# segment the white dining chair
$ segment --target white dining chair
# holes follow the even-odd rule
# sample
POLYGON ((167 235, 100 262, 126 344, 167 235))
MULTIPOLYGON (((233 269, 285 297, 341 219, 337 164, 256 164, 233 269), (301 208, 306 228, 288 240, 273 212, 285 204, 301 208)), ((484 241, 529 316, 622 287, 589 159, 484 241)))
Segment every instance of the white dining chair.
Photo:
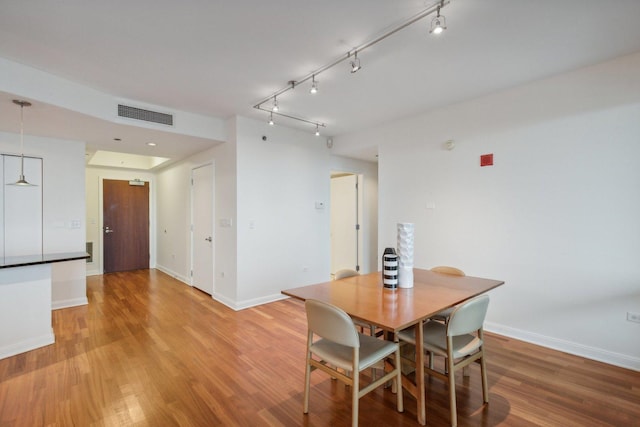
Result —
POLYGON ((399 344, 358 333, 348 314, 339 308, 327 303, 311 299, 305 302, 308 326, 303 411, 306 415, 309 411, 310 375, 312 370, 319 369, 340 380, 351 387, 352 397, 352 426, 358 426, 359 399, 369 392, 389 381, 393 381, 397 396, 396 403, 398 412, 403 412, 403 402, 401 380, 399 344), (362 388, 360 384, 360 372, 389 357, 393 357, 393 363, 386 366, 394 366, 380 378, 373 380, 362 388), (352 374, 348 375, 339 371, 337 367, 352 374), (314 341, 316 335, 320 338, 314 341))
MULTIPOLYGON (((461 270, 457 268, 448 266, 438 266, 430 269, 430 271, 435 272, 441 274, 445 274, 455 276, 465 276, 465 273, 461 270)), ((451 314, 455 307, 451 307, 441 311, 430 318, 432 319, 441 321, 447 323, 451 314)))
POLYGON ((343 269, 336 271, 334 274, 334 280, 339 280, 341 279, 359 275, 359 272, 355 270, 351 269, 343 269))
MULTIPOLYGON (((337 271, 334 275, 334 280, 338 280, 359 275, 358 271, 350 269, 342 269, 337 271)), ((362 332, 364 332, 365 328, 369 330, 371 336, 380 336, 376 334, 376 328, 375 326, 357 319, 352 319, 355 324, 360 327, 362 332)))
MULTIPOLYGON (((451 426, 457 426, 457 418, 455 384, 455 372, 476 361, 480 363, 483 398, 484 403, 488 403, 488 390, 484 349, 483 323, 487 312, 489 301, 489 295, 481 295, 456 306, 450 316, 447 324, 436 321, 428 321, 423 324, 423 343, 425 352, 434 355, 444 356, 446 360, 446 372, 441 372, 433 368, 433 357, 429 357, 429 366, 425 368, 425 373, 442 379, 448 382, 451 418, 451 426)), ((398 340, 415 345, 415 329, 409 329, 398 333, 398 340)))

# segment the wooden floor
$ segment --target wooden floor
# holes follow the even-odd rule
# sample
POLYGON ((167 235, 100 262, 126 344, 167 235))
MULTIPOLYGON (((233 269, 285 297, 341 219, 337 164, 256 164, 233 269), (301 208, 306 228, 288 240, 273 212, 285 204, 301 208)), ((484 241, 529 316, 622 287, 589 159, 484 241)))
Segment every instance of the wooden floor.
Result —
MULTIPOLYGON (((306 321, 302 304, 290 299, 236 312, 216 302, 206 295, 153 269, 88 277, 88 306, 53 311, 56 344, 0 361, 0 426, 337 426, 350 424, 349 391, 341 384, 318 372, 312 374, 310 414, 302 415, 302 400, 306 321)), ((470 378, 460 379, 457 389, 459 426, 640 426, 640 373, 611 366, 488 334, 487 352, 490 404, 483 406, 478 366, 472 366, 470 378)), ((391 389, 379 389, 360 400, 360 424, 364 426, 416 426, 415 401, 405 392, 405 413, 397 413, 391 389)), ((427 423, 431 426, 448 426, 447 386, 435 378, 427 382, 427 423)))

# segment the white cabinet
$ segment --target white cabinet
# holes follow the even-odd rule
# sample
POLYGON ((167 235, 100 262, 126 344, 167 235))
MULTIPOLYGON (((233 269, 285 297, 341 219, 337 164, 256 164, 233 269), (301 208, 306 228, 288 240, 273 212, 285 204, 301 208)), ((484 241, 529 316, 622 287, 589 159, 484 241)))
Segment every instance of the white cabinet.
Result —
POLYGON ((2 182, 0 190, 0 221, 0 244, 0 256, 5 257, 41 254, 43 250, 43 184, 42 179, 43 163, 42 158, 24 157, 24 176, 28 182, 36 185, 30 186, 23 186, 7 185, 17 181, 20 177, 21 163, 21 156, 2 154, 2 159, 0 163, 2 182))

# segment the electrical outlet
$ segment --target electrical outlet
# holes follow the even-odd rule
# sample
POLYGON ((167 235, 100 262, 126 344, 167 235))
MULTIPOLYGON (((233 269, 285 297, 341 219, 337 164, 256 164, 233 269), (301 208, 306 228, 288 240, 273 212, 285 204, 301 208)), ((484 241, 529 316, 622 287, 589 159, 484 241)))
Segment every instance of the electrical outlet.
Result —
POLYGON ((627 312, 627 319, 628 321, 640 323, 640 313, 627 312))

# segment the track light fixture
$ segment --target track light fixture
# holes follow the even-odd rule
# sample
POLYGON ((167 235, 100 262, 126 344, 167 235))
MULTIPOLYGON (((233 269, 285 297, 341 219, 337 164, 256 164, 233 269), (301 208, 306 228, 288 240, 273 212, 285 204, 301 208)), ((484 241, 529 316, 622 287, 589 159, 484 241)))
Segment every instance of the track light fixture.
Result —
POLYGON ((319 135, 319 127, 327 127, 324 123, 314 121, 298 116, 278 112, 278 108, 277 97, 295 88, 306 81, 311 80, 312 84, 310 89, 310 93, 314 94, 318 92, 318 83, 315 79, 316 76, 336 66, 344 61, 350 61, 351 73, 355 73, 362 68, 358 57, 358 53, 376 44, 411 25, 435 13, 436 15, 431 22, 430 33, 439 34, 446 29, 446 18, 439 12, 444 6, 449 4, 451 0, 439 0, 430 6, 373 39, 350 50, 343 55, 297 80, 289 80, 286 86, 265 98, 253 106, 253 108, 270 113, 269 124, 273 125, 273 113, 294 120, 307 123, 316 126, 316 135, 319 135), (272 100, 273 104, 270 107, 267 103, 272 100))
POLYGON ((357 49, 354 54, 354 59, 350 62, 351 68, 351 73, 355 73, 361 69, 362 68, 360 62, 359 58, 357 56, 357 49))
POLYGON ((442 33, 446 28, 446 18, 442 15, 440 15, 440 10, 444 5, 444 0, 443 0, 437 8, 437 12, 436 16, 432 19, 431 23, 430 34, 435 34, 437 35, 442 33))
POLYGON ((319 127, 319 126, 320 125, 316 124, 315 136, 320 136, 319 127))
POLYGON ((318 87, 317 83, 318 83, 315 79, 315 75, 313 75, 312 78, 312 85, 310 89, 310 93, 312 94, 316 94, 318 91, 318 87))

